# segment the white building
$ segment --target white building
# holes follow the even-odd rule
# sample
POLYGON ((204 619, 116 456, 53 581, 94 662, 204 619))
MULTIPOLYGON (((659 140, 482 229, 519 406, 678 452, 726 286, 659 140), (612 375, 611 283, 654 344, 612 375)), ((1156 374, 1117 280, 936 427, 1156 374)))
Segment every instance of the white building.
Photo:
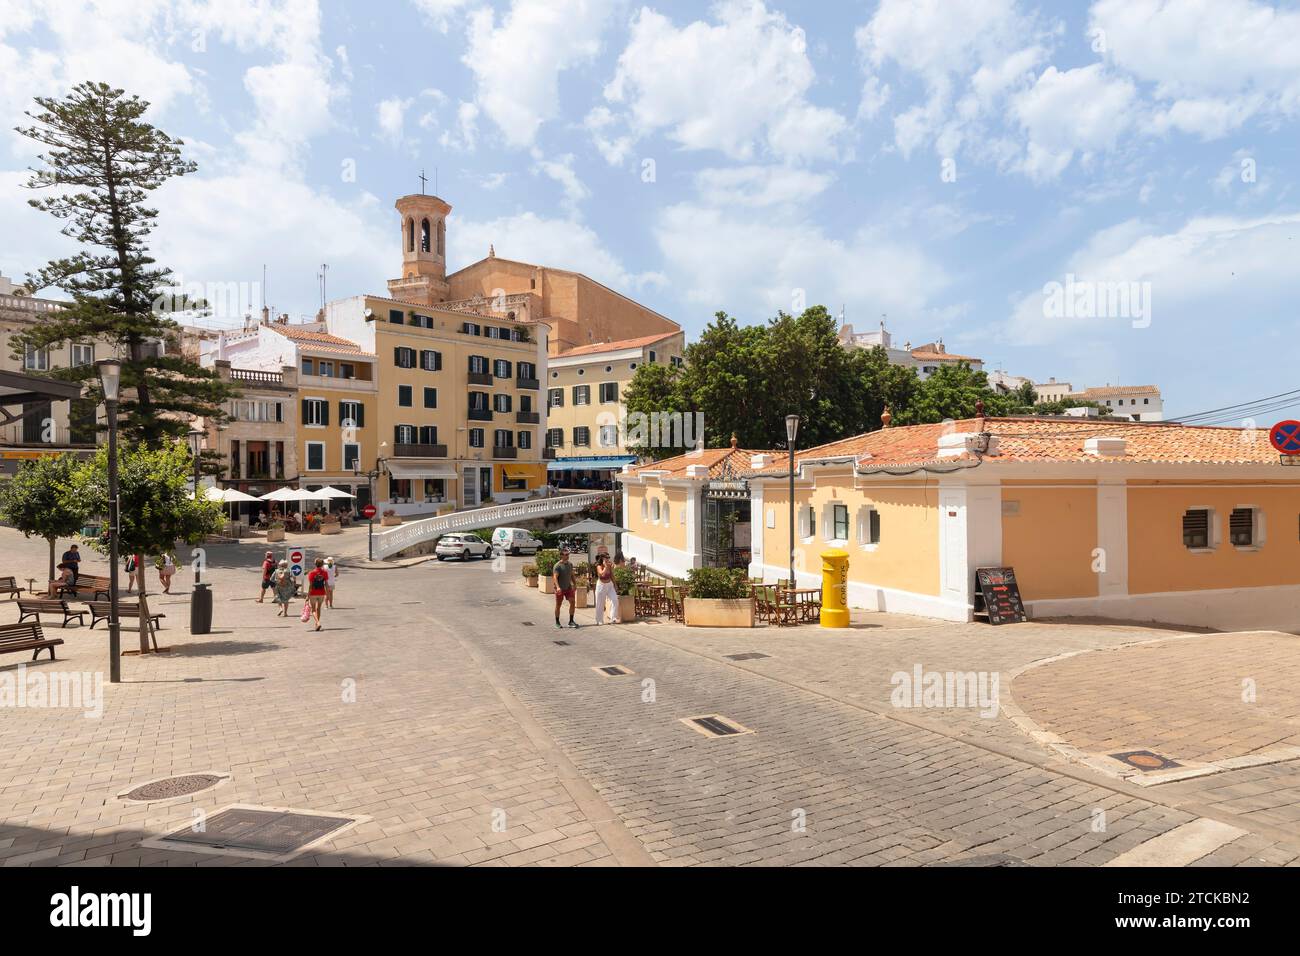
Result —
POLYGON ((913 348, 910 342, 906 342, 902 348, 893 347, 892 337, 882 320, 879 330, 868 332, 856 332, 851 324, 844 324, 839 331, 839 342, 846 348, 871 348, 880 347, 885 350, 891 364, 916 368, 920 378, 926 379, 943 365, 956 365, 964 361, 975 371, 983 371, 983 359, 947 352, 942 338, 913 348))
POLYGON ((1136 421, 1160 421, 1164 419, 1163 404, 1159 388, 1154 385, 1136 385, 1132 386, 1108 385, 1075 390, 1069 382, 1057 382, 1053 377, 1046 382, 1033 385, 1040 401, 1077 400, 1094 402, 1110 410, 1112 417, 1121 417, 1136 421))

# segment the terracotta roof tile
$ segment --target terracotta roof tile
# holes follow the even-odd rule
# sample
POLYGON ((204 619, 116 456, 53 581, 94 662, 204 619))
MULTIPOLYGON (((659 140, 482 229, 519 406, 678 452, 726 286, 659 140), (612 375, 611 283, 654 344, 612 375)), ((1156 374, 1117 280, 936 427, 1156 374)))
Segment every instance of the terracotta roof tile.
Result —
POLYGON ((709 470, 708 474, 710 478, 715 478, 724 473, 729 462, 731 471, 736 474, 744 474, 751 471, 751 457, 756 454, 782 454, 778 452, 763 452, 746 449, 727 447, 695 451, 630 469, 632 474, 639 475, 649 472, 662 473, 662 477, 675 478, 686 477, 688 467, 694 465, 706 465, 709 470))
POLYGON ((557 354, 554 358, 564 358, 634 348, 641 348, 655 343, 667 338, 681 334, 680 330, 676 330, 642 337, 593 344, 577 347, 557 354))
POLYGON ((374 353, 365 352, 353 341, 324 332, 294 326, 271 323, 267 327, 302 345, 327 351, 372 357, 374 353))

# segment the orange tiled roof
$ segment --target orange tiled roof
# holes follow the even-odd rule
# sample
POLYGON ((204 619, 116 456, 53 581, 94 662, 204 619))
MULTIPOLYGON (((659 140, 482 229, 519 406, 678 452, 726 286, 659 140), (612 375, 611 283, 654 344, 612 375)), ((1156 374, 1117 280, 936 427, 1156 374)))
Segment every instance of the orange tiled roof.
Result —
POLYGON ((911 349, 911 354, 916 360, 963 361, 975 363, 982 363, 983 359, 947 352, 939 352, 931 349, 921 348, 911 349))
POLYGON ((267 327, 302 345, 321 350, 371 357, 374 353, 365 352, 353 341, 324 332, 294 326, 271 323, 267 327))
MULTIPOLYGON (((1045 417, 1041 418, 963 419, 952 423, 897 427, 877 430, 796 453, 796 463, 835 457, 857 457, 862 468, 914 466, 936 463, 949 465, 975 456, 938 457, 938 439, 949 429, 958 432, 987 431, 998 437, 997 455, 986 459, 992 462, 1055 462, 1215 464, 1271 464, 1280 466, 1278 453, 1269 444, 1267 431, 1190 425, 1045 417), (1123 456, 1094 456, 1084 451, 1084 442, 1093 438, 1119 437, 1128 442, 1123 456)), ((784 474, 788 468, 783 459, 778 459, 772 466, 753 474, 784 474)))
POLYGON ((1151 385, 1141 385, 1139 386, 1116 386, 1094 387, 1085 388, 1082 392, 1072 393, 1073 396, 1085 398, 1098 395, 1106 396, 1127 395, 1150 395, 1159 393, 1158 387, 1151 385))
POLYGON ((574 348, 557 354, 554 358, 562 358, 634 348, 642 348, 667 338, 681 334, 681 329, 642 337, 587 345, 574 348))
POLYGON ((739 448, 725 447, 727 448, 704 449, 697 452, 687 453, 663 460, 632 468, 630 473, 637 475, 648 472, 662 473, 661 477, 674 478, 682 478, 686 476, 688 467, 694 465, 704 465, 708 467, 708 478, 715 478, 724 473, 729 461, 731 471, 736 474, 744 474, 750 471, 751 456, 755 454, 781 454, 777 452, 762 452, 739 448))

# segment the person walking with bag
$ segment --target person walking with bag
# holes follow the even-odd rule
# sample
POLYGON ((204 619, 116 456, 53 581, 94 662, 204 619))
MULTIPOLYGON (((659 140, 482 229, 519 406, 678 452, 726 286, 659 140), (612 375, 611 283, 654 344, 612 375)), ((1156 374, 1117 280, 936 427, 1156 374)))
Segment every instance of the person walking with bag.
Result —
POLYGON ((321 615, 327 592, 329 575, 324 566, 324 560, 316 557, 314 569, 308 574, 308 595, 307 599, 312 618, 315 622, 315 631, 321 631, 321 615))
POLYGON ((274 577, 273 592, 274 602, 281 606, 277 616, 287 616, 287 610, 290 602, 296 594, 297 584, 289 570, 287 561, 281 560, 274 577))
POLYGON ((325 606, 332 609, 334 606, 333 602, 338 573, 338 569, 332 556, 325 559, 325 569, 328 574, 328 579, 326 587, 326 597, 325 606))
POLYGON ((610 624, 621 624, 619 613, 619 600, 613 578, 613 563, 603 554, 597 556, 596 571, 597 582, 595 597, 596 612, 595 616, 597 625, 603 624, 606 600, 612 605, 610 624))
MULTIPOLYGON (((267 551, 261 566, 261 591, 256 603, 263 603, 266 595, 266 591, 273 588, 273 583, 272 579, 276 572, 276 565, 273 556, 273 552, 267 551)), ((285 562, 281 562, 281 567, 285 566, 285 562)))

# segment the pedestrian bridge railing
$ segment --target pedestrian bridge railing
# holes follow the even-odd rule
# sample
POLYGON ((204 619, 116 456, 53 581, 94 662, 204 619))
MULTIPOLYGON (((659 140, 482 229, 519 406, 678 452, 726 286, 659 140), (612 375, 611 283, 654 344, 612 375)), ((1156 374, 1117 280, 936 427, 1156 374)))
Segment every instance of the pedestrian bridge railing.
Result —
POLYGON ((445 515, 408 522, 386 531, 376 531, 373 540, 373 557, 383 559, 447 533, 494 527, 520 520, 556 516, 580 511, 612 496, 613 492, 604 491, 592 493, 565 494, 449 513, 445 515))

